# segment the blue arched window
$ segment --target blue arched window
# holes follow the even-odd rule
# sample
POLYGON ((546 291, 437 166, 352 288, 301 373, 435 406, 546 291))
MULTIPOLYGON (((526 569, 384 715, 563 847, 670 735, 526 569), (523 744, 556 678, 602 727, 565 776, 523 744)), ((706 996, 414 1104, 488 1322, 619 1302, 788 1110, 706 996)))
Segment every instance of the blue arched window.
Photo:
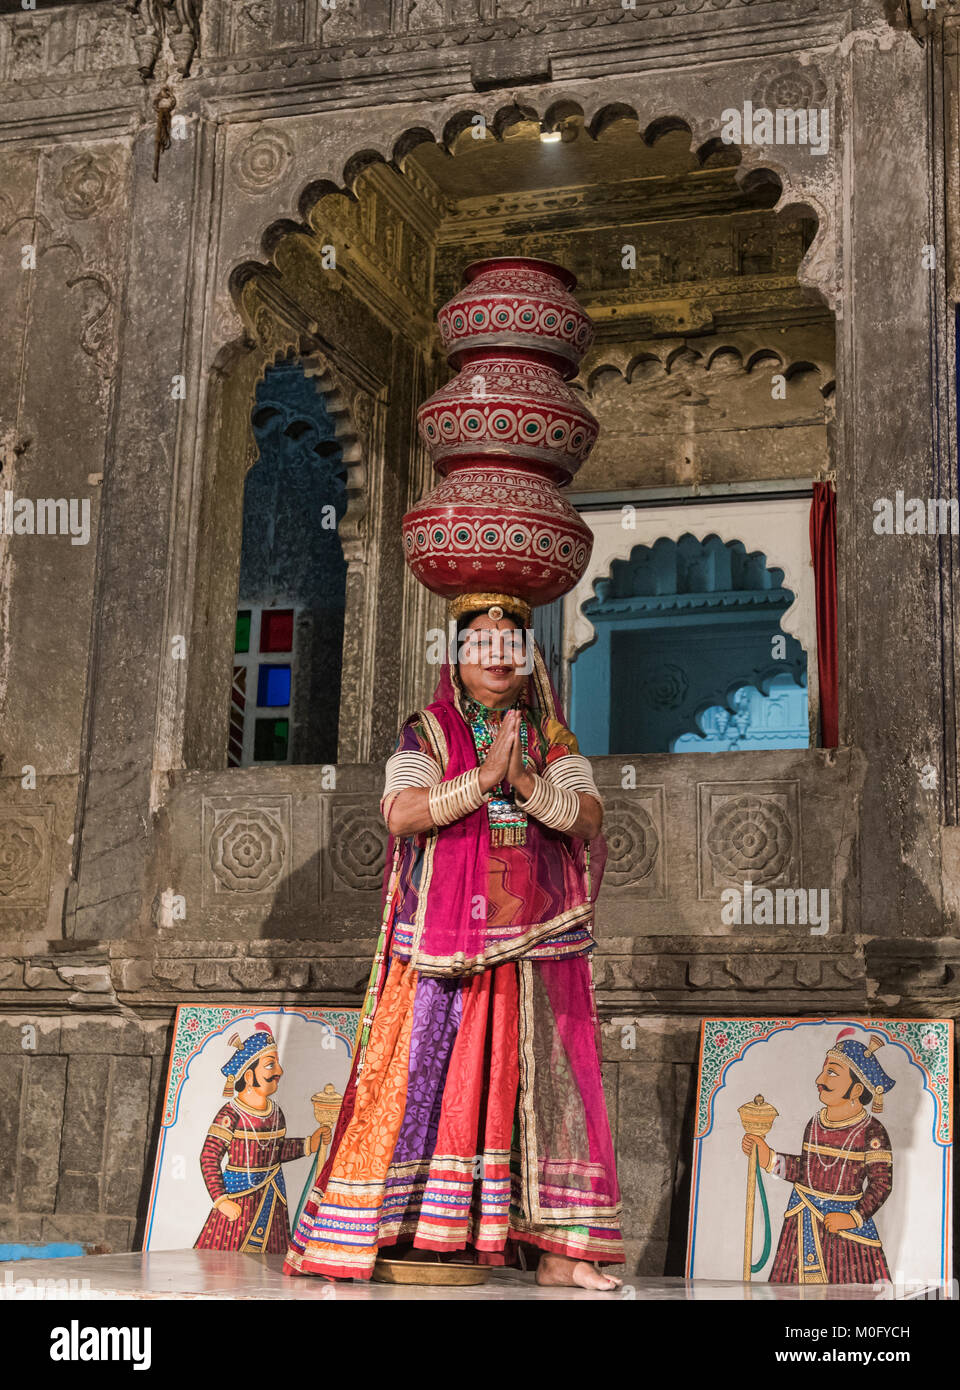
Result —
POLYGON ((571 669, 571 714, 581 747, 586 754, 653 753, 809 746, 805 652, 797 639, 781 630, 780 619, 793 602, 794 594, 783 586, 783 571, 769 566, 762 551, 748 552, 741 541, 724 542, 712 534, 701 540, 688 533, 678 540, 662 537, 650 545, 636 545, 627 560, 613 560, 609 576, 596 582, 595 595, 582 606, 596 633, 596 641, 580 652, 571 669))

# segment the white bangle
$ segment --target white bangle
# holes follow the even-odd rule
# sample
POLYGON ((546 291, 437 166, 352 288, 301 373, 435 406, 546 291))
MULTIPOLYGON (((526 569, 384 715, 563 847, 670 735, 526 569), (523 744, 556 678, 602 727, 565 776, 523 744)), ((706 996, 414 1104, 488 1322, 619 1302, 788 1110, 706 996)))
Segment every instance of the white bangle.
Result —
POLYGON ((490 795, 482 791, 479 784, 480 768, 479 764, 459 776, 442 781, 428 789, 428 807, 432 823, 438 827, 450 824, 481 807, 490 795))
POLYGON ((527 814, 554 829, 564 832, 570 831, 580 815, 579 794, 571 789, 559 786, 534 772, 534 786, 529 798, 525 800, 517 798, 517 806, 527 814))

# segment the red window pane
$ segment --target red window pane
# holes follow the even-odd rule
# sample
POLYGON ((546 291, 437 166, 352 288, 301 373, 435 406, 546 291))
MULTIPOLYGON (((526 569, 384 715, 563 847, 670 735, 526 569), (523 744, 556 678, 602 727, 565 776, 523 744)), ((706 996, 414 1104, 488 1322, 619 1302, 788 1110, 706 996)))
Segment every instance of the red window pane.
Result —
POLYGON ((293 644, 293 610, 271 610, 263 610, 261 615, 260 652, 291 652, 293 644))

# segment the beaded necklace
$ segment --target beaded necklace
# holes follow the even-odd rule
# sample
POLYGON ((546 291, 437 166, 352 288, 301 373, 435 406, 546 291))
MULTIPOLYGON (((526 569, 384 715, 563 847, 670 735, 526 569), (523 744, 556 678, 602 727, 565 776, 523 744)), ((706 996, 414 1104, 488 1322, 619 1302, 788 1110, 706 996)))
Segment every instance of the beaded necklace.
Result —
POLYGON ((832 1171, 842 1159, 840 1171, 836 1181, 835 1191, 839 1191, 850 1154, 854 1151, 854 1144, 868 1120, 868 1116, 864 1111, 863 1118, 853 1125, 840 1147, 840 1153, 833 1157, 832 1162, 827 1162, 823 1157, 820 1146, 821 1135, 828 1140, 830 1136, 820 1123, 819 1111, 814 1117, 811 1133, 812 1147, 821 1166, 827 1171, 832 1171))
MULTIPOLYGON (((516 805, 512 788, 508 791, 502 781, 494 790, 487 804, 488 821, 492 846, 525 845, 527 820, 525 813, 516 805)), ((483 763, 499 731, 503 715, 508 711, 491 709, 468 695, 463 701, 479 762, 483 763)), ((529 734, 522 703, 518 701, 521 709, 520 735, 521 753, 524 767, 528 765, 529 734)))

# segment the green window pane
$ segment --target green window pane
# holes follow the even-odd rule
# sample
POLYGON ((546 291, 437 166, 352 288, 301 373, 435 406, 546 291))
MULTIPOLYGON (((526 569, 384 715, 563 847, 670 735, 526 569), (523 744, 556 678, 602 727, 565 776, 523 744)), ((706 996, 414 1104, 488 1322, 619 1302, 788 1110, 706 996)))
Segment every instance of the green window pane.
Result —
POLYGON ((250 647, 251 610, 242 610, 237 612, 235 646, 235 652, 248 652, 250 647))
POLYGON ((284 719, 259 718, 255 721, 254 740, 254 762, 287 761, 287 756, 289 729, 289 719, 284 719))

